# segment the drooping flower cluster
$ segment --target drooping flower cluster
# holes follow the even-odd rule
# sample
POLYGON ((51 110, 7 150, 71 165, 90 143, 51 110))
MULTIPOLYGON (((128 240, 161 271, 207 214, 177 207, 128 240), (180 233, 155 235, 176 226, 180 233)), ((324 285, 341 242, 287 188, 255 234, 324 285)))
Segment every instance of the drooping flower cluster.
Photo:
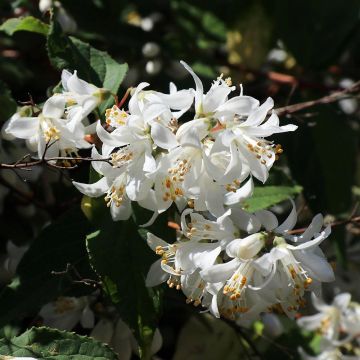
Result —
POLYGON ((164 212, 174 203, 181 214, 181 234, 176 242, 170 244, 152 234, 147 235, 149 246, 162 258, 151 267, 147 280, 149 287, 165 281, 171 286, 182 290, 190 303, 208 308, 213 314, 244 322, 256 318, 261 313, 276 310, 282 311, 292 317, 303 303, 305 290, 319 291, 320 283, 333 280, 333 272, 318 246, 330 233, 329 227, 322 231, 323 220, 321 215, 316 216, 310 226, 301 236, 296 237, 289 234, 296 222, 296 211, 294 206, 287 220, 280 226, 274 214, 265 210, 250 214, 242 210, 239 204, 253 193, 253 177, 264 183, 274 162, 282 152, 282 148, 266 138, 271 135, 296 130, 296 125, 280 126, 271 97, 260 105, 259 101, 242 93, 230 98, 235 89, 230 80, 219 77, 205 94, 202 82, 189 66, 181 62, 194 79, 195 89, 179 90, 171 83, 169 94, 148 90, 149 83, 141 83, 132 91, 127 110, 122 109, 119 102, 105 111, 105 125, 100 121, 90 124, 88 116, 110 93, 104 89, 100 89, 80 79, 74 74, 64 71, 62 77, 63 92, 54 95, 46 101, 42 109, 32 106, 14 115, 4 127, 8 135, 26 139, 30 149, 37 149, 39 158, 48 158, 76 153, 78 149, 91 147, 86 140, 86 134, 96 133, 101 142, 101 148, 92 147, 92 166, 101 177, 93 184, 73 182, 77 189, 91 197, 104 196, 113 220, 127 220, 132 214, 131 202, 136 202, 154 214, 147 224, 151 224, 159 214, 164 212))
POLYGON ((273 106, 273 100, 269 97, 261 106, 258 100, 242 94, 229 98, 235 87, 231 85, 231 80, 220 77, 213 83, 209 91, 204 93, 202 82, 187 64, 182 63, 193 77, 196 85, 195 89, 178 90, 174 84, 170 84, 170 93, 166 94, 146 89, 149 84, 141 83, 134 89, 126 111, 115 106, 106 111, 106 121, 105 128, 100 121, 89 125, 88 116, 110 93, 104 89, 100 89, 78 78, 76 73, 63 72, 62 77, 63 92, 52 96, 45 103, 42 109, 34 106, 26 107, 14 115, 5 126, 6 135, 25 139, 30 149, 38 152, 38 157, 49 158, 77 154, 78 149, 92 147, 85 139, 85 135, 95 132, 102 142, 101 153, 94 146, 91 156, 96 159, 92 164, 95 170, 104 177, 94 184, 73 183, 81 192, 92 197, 104 196, 114 220, 125 220, 131 215, 131 201, 137 201, 141 206, 154 212, 153 220, 158 214, 167 210, 174 202, 181 212, 188 204, 197 211, 208 211, 216 217, 225 213, 227 207, 237 203, 250 195, 252 190, 251 175, 263 182, 267 180, 269 170, 282 150, 281 146, 264 139, 272 134, 296 130, 294 125, 279 126, 279 120, 275 112, 268 116, 273 106), (185 114, 192 119, 179 126, 179 118, 185 114), (190 109, 194 102, 195 114, 190 109), (242 183, 251 176, 243 187, 242 183))
POLYGON ((341 293, 334 298, 332 304, 328 305, 320 298, 313 294, 312 299, 314 307, 320 312, 314 315, 301 317, 297 322, 299 326, 306 330, 318 332, 321 336, 320 349, 321 353, 317 356, 309 356, 303 349, 299 349, 301 357, 305 360, 327 359, 342 360, 360 359, 360 304, 351 301, 351 295, 348 293, 341 293))
POLYGON ((106 128, 98 121, 96 132, 102 143, 101 155, 94 147, 92 156, 109 162, 93 162, 94 169, 103 176, 99 181, 93 184, 73 183, 85 195, 97 197, 104 195, 114 220, 123 220, 129 218, 131 211, 131 201, 137 201, 141 206, 154 212, 153 220, 158 214, 167 210, 174 202, 181 212, 188 204, 197 211, 209 211, 214 216, 222 216, 228 206, 235 204, 250 196, 252 191, 252 178, 242 187, 243 182, 251 175, 265 183, 268 176, 268 172, 277 157, 282 151, 281 146, 276 145, 264 138, 276 133, 296 130, 295 125, 279 126, 279 120, 274 111, 268 119, 267 115, 273 106, 273 100, 269 98, 262 105, 254 98, 241 94, 229 99, 229 95, 235 90, 228 79, 224 80, 220 76, 213 84, 208 92, 204 93, 203 86, 200 80, 188 65, 182 63, 195 79, 196 89, 179 90, 171 83, 169 94, 147 90, 148 83, 141 83, 133 90, 127 111, 120 109, 115 105, 106 111, 106 128), (193 120, 188 121, 179 126, 179 118, 189 112, 193 120), (188 110, 195 103, 195 116, 188 110))
POLYGON ((294 317, 298 309, 305 304, 304 295, 307 290, 319 293, 321 283, 335 280, 333 271, 319 247, 320 243, 330 235, 330 227, 322 230, 323 220, 322 215, 317 215, 304 233, 299 236, 288 234, 298 220, 294 204, 293 208, 287 219, 280 226, 275 215, 271 211, 263 210, 250 214, 238 208, 232 208, 216 220, 210 220, 191 210, 185 210, 182 215, 181 230, 178 240, 172 245, 148 232, 148 244, 161 258, 151 266, 147 279, 147 286, 154 286, 167 280, 168 285, 182 291, 187 298, 187 302, 207 308, 217 317, 222 316, 234 320, 238 320, 243 324, 256 319, 263 312, 279 311, 286 314, 290 317, 294 317), (185 220, 190 216, 190 221, 185 220))

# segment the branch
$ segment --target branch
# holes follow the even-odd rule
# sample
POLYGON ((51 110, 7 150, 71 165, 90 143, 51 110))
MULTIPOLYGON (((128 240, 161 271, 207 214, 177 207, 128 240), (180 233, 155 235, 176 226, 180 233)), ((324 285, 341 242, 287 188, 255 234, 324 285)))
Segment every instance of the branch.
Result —
MULTIPOLYGON (((353 216, 349 218, 348 219, 335 221, 329 224, 329 225, 331 228, 344 225, 351 224, 355 224, 360 223, 360 216, 353 216)), ((290 234, 300 234, 304 232, 307 228, 306 226, 305 228, 301 228, 288 231, 287 233, 290 234)))
POLYGON ((331 94, 318 99, 299 103, 279 108, 275 109, 277 115, 280 116, 289 115, 296 112, 318 105, 323 104, 327 104, 341 100, 347 97, 346 95, 352 94, 360 91, 360 80, 348 88, 340 91, 335 92, 331 94))
POLYGON ((45 158, 44 155, 41 159, 35 160, 31 158, 32 161, 24 162, 20 162, 18 161, 12 164, 0 163, 0 169, 19 169, 23 170, 39 165, 45 164, 48 166, 54 167, 60 169, 71 169, 77 167, 77 165, 71 166, 63 166, 54 164, 51 162, 61 161, 78 162, 87 161, 85 162, 102 161, 110 163, 110 158, 98 159, 91 158, 87 157, 83 158, 84 157, 57 157, 45 158))

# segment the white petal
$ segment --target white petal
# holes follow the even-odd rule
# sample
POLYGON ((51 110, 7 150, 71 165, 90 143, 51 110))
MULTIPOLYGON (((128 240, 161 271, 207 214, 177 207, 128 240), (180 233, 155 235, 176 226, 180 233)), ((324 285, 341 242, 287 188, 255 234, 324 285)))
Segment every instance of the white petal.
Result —
POLYGON ((198 108, 202 105, 203 93, 204 93, 203 89, 203 85, 200 79, 194 72, 189 65, 184 62, 185 61, 179 61, 192 76, 194 80, 196 86, 195 95, 195 111, 198 112, 202 109, 200 109, 198 108))
POLYGON ((278 227, 275 230, 275 232, 280 233, 285 233, 288 231, 293 229, 296 224, 297 220, 297 215, 296 208, 295 204, 293 200, 291 200, 292 205, 292 209, 286 220, 278 227))
POLYGON ((235 87, 228 87, 227 85, 223 85, 215 86, 213 85, 208 92, 204 98, 203 105, 203 112, 205 113, 209 113, 213 112, 221 105, 226 101, 227 97, 231 91, 235 89, 235 87))
POLYGON ((150 248, 155 252, 157 247, 159 246, 163 247, 167 247, 169 245, 165 241, 160 238, 149 232, 147 234, 147 242, 150 248))
POLYGON ((250 197, 253 193, 254 187, 252 178, 250 176, 250 179, 241 187, 234 193, 235 192, 230 192, 224 195, 224 204, 227 205, 234 205, 240 203, 244 200, 250 197))
POLYGON ((25 139, 29 139, 35 135, 37 134, 39 127, 39 119, 35 117, 21 117, 19 118, 15 118, 11 120, 6 128, 5 131, 8 134, 10 134, 18 138, 25 139))
POLYGON ((297 324, 302 328, 309 331, 313 331, 319 329, 322 321, 324 317, 324 314, 320 313, 310 316, 304 316, 300 318, 297 320, 297 324))
POLYGON ((267 114, 273 107, 274 103, 273 99, 269 97, 262 105, 251 112, 248 118, 242 125, 243 126, 255 126, 259 125, 264 121, 267 114))
POLYGON ((315 239, 304 242, 297 246, 288 245, 288 248, 294 251, 299 250, 310 249, 316 246, 320 245, 320 243, 330 235, 331 231, 331 227, 329 225, 320 235, 315 238, 315 239))
POLYGON ((294 237, 295 241, 301 241, 301 242, 310 240, 314 235, 315 234, 320 233, 321 229, 323 225, 323 218, 322 214, 317 214, 312 220, 312 222, 301 236, 297 237, 294 237))
POLYGON ((145 283, 147 287, 153 287, 158 285, 164 282, 169 278, 169 274, 163 271, 161 267, 161 263, 162 259, 159 259, 151 265, 149 271, 148 271, 145 283))
POLYGON ((242 230, 243 230, 250 234, 255 233, 259 231, 261 227, 261 224, 257 217, 239 208, 232 208, 230 217, 233 221, 236 226, 242 230))
POLYGON ((177 146, 178 144, 175 136, 170 129, 156 123, 153 123, 151 127, 151 136, 154 141, 155 144, 161 148, 169 150, 177 146))
POLYGON ((73 185, 82 193, 88 196, 93 197, 98 197, 107 192, 111 184, 109 184, 109 179, 105 177, 103 177, 98 181, 92 184, 73 182, 73 185))
POLYGON ((67 92, 68 90, 67 83, 69 79, 72 75, 72 73, 67 70, 64 69, 62 72, 61 76, 61 80, 63 89, 67 92))
POLYGON ((74 71, 73 75, 71 76, 67 79, 67 83, 66 85, 69 91, 72 92, 82 95, 91 95, 95 93, 98 89, 97 87, 91 84, 90 84, 83 80, 78 78, 77 73, 77 71, 74 71))
POLYGON ((51 118, 55 118, 59 119, 60 118, 64 115, 65 103, 65 97, 64 97, 60 95, 54 95, 48 99, 44 104, 42 112, 45 117, 51 118))
POLYGON ((236 258, 226 263, 214 265, 201 271, 200 274, 201 276, 204 280, 212 283, 223 282, 230 278, 233 274, 240 264, 240 260, 236 258))
POLYGON ((114 221, 125 220, 129 219, 131 215, 132 211, 131 202, 129 199, 124 199, 121 205, 117 206, 113 203, 111 204, 110 209, 110 213, 114 221))
POLYGON ((305 253, 298 252, 294 252, 295 257, 307 271, 310 276, 311 277, 321 282, 331 282, 335 280, 334 272, 331 266, 325 258, 316 255, 310 252, 303 252, 305 253))
POLYGON ((230 114, 247 115, 254 109, 259 105, 259 101, 251 97, 247 96, 236 96, 227 101, 223 104, 218 107, 217 110, 216 114, 217 116, 224 114, 230 114))
POLYGON ((349 293, 340 293, 342 294, 338 294, 334 299, 333 304, 337 307, 342 310, 344 310, 349 306, 351 299, 351 294, 349 293))
POLYGON ((255 216, 259 219, 264 228, 268 231, 272 231, 273 230, 278 226, 278 222, 277 218, 271 211, 265 210, 258 210, 260 211, 255 212, 255 216))

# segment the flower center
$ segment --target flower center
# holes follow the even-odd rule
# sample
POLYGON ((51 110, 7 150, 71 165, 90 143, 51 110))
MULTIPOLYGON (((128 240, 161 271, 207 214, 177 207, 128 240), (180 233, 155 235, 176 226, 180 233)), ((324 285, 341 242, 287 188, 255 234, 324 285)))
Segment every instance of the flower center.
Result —
POLYGON ((105 197, 105 202, 107 203, 107 207, 110 207, 113 203, 116 207, 120 207, 124 199, 125 193, 125 187, 124 185, 116 186, 113 185, 108 191, 106 196, 105 197))
POLYGON ((114 168, 118 168, 129 163, 133 158, 133 150, 132 152, 129 146, 124 146, 123 148, 116 152, 111 154, 111 158, 110 162, 111 162, 114 168))
POLYGON ((118 127, 119 125, 121 126, 126 124, 126 120, 128 116, 128 115, 124 110, 120 110, 116 105, 113 105, 113 107, 106 110, 105 115, 107 124, 113 127, 118 127))

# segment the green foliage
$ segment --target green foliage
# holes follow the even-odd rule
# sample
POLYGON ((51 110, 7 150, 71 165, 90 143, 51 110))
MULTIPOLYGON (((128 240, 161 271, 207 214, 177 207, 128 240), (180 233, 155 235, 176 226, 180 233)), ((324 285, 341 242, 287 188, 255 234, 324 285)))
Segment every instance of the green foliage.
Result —
POLYGON ((263 209, 267 208, 287 199, 294 196, 302 191, 302 187, 298 186, 258 186, 260 187, 255 187, 253 196, 245 201, 243 205, 246 211, 252 212, 263 209))
POLYGON ((19 31, 26 31, 36 33, 43 35, 47 35, 49 29, 49 25, 44 23, 38 19, 32 16, 26 16, 28 17, 15 18, 9 19, 3 23, 0 27, 0 31, 3 31, 10 36, 19 31))
POLYGON ((87 237, 87 246, 92 266, 101 279, 104 290, 118 310, 121 318, 125 321, 134 332, 139 342, 142 358, 148 358, 152 339, 156 323, 160 300, 158 290, 145 287, 145 276, 149 267, 153 260, 151 252, 144 241, 137 233, 137 228, 132 220, 114 222, 108 213, 107 208, 105 214, 98 230, 87 237))
MULTIPOLYGON (((76 38, 67 36, 62 32, 59 24, 55 20, 50 24, 50 29, 47 40, 47 46, 49 58, 53 66, 59 70, 65 69, 78 71, 78 76, 83 79, 97 86, 107 89, 113 94, 117 94, 120 85, 127 71, 127 64, 119 64, 105 52, 97 50, 88 44, 76 38)), ((100 112, 101 114, 113 101, 112 97, 101 105, 100 112)))
POLYGON ((0 315, 0 326, 4 325, 32 312, 36 312, 44 304, 69 291, 73 287, 72 280, 69 276, 51 274, 53 271, 57 272, 61 272, 65 270, 68 263, 74 266, 81 275, 85 277, 91 276, 91 270, 88 265, 85 246, 85 237, 91 230, 91 226, 80 210, 76 208, 64 214, 57 220, 43 230, 33 244, 20 263, 17 270, 17 275, 11 283, 0 292, 0 306, 3 310, 0 315))
MULTIPOLYGON (((51 329, 44 327, 32 328, 19 336, 11 339, 4 338, 0 340, 0 355, 9 355, 20 357, 34 357, 40 360, 48 360, 52 359, 63 360, 114 360, 118 359, 117 355, 107 346, 91 338, 77 335, 73 333, 51 329)), ((0 356, 0 359, 4 358, 0 356)))

